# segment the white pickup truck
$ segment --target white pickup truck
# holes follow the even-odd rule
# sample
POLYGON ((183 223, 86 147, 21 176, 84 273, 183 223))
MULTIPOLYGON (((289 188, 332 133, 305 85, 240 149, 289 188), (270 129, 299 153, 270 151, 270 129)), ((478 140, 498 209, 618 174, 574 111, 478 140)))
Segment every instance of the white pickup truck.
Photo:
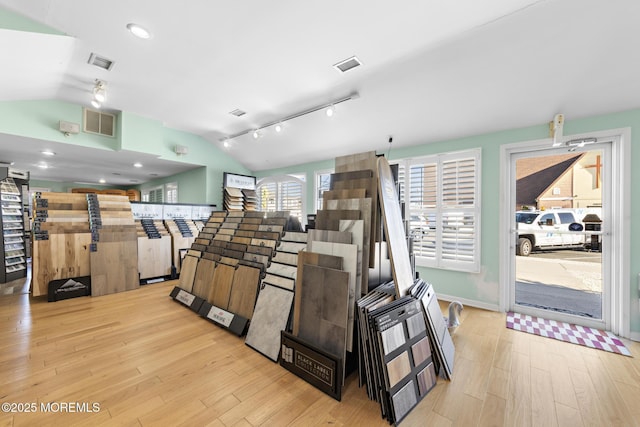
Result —
POLYGON ((576 247, 584 247, 585 240, 584 234, 579 232, 583 227, 569 226, 576 223, 582 225, 581 219, 573 210, 567 209, 553 209, 555 210, 537 211, 516 211, 516 218, 517 235, 516 246, 516 255, 528 256, 534 248, 542 249, 576 247))

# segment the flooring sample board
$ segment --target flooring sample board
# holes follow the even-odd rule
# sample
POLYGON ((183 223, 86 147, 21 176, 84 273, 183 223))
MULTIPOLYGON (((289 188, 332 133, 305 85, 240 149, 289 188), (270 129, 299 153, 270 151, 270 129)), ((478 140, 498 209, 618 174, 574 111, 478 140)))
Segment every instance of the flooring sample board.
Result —
MULTIPOLYGON (((297 283, 301 284, 305 266, 310 265, 319 266, 328 268, 342 270, 343 266, 343 258, 339 256, 335 256, 326 254, 316 253, 308 251, 302 251, 298 253, 298 262, 295 279, 297 283)), ((297 336, 299 331, 300 311, 300 299, 301 295, 299 291, 301 285, 299 285, 295 297, 294 305, 293 328, 293 334, 297 336)))
POLYGON ((388 247, 391 260, 392 272, 398 298, 407 295, 408 290, 414 283, 413 271, 408 250, 407 241, 395 184, 388 161, 385 157, 380 157, 378 161, 379 183, 380 201, 385 234, 387 237, 388 247))
MULTIPOLYGON (((227 228, 220 228, 216 234, 216 236, 219 235, 229 235, 231 236, 235 235, 236 230, 235 229, 227 228)), ((214 238, 215 240, 215 235, 214 238)))
POLYGON ((188 292, 192 293, 197 266, 199 262, 199 258, 187 255, 183 260, 182 264, 183 266, 179 279, 179 287, 184 290, 188 292))
POLYGON ((348 309, 347 344, 347 350, 352 352, 354 322, 355 310, 355 303, 360 294, 359 286, 356 291, 356 285, 360 283, 359 280, 361 276, 357 263, 358 253, 358 245, 326 242, 314 241, 309 243, 309 251, 342 257, 343 259, 343 270, 348 273, 348 309))
POLYGON ((234 235, 230 242, 237 243, 247 245, 249 245, 251 243, 252 239, 252 237, 247 237, 239 236, 237 233, 238 233, 242 230, 238 230, 240 231, 237 231, 235 236, 234 235))
MULTIPOLYGON (((205 300, 208 298, 213 284, 213 279, 216 266, 216 262, 215 261, 204 258, 198 261, 193 280, 193 285, 191 293, 205 300)), ((185 263, 188 260, 186 256, 183 265, 183 271, 180 275, 184 274, 188 267, 185 263)))
POLYGON ((376 151, 365 152, 359 153, 336 157, 335 160, 335 172, 339 173, 369 169, 375 169, 377 157, 376 151))
POLYGON ((270 257, 273 255, 273 251, 271 248, 262 246, 250 245, 250 243, 247 247, 247 248, 246 252, 251 253, 253 253, 263 255, 270 257))
POLYGON ((91 296, 98 296, 135 289, 139 288, 137 241, 137 234, 134 224, 124 231, 110 232, 103 228, 99 232, 99 238, 96 251, 90 253, 91 277, 91 296))
POLYGON ((283 236, 281 240, 286 241, 304 243, 306 243, 308 239, 308 234, 303 232, 287 231, 283 236))
POLYGON ((351 209, 324 209, 317 211, 315 225, 316 223, 316 229, 325 230, 333 230, 337 231, 338 229, 339 220, 344 219, 363 219, 359 210, 351 209))
MULTIPOLYGON (((308 230, 308 236, 307 243, 313 241, 320 241, 351 244, 352 242, 352 236, 350 232, 337 231, 331 230, 313 229, 308 230)), ((337 223, 340 224, 341 220, 337 223)))
POLYGON ((32 258, 32 290, 33 296, 48 295, 48 283, 53 280, 87 276, 91 274, 90 263, 90 255, 91 233, 58 234, 50 234, 47 240, 34 240, 32 258))
MULTIPOLYGON (((221 255, 214 253, 206 252, 202 254, 202 258, 203 258, 214 261, 219 262, 221 258, 221 255)), ((218 248, 213 248, 216 249, 220 249, 218 248)))
POLYGON ((306 265, 303 272, 302 285, 298 291, 301 295, 300 300, 300 315, 299 327, 297 336, 325 351, 345 359, 346 355, 346 350, 349 303, 349 272, 310 265, 306 265))
POLYGON ((275 250, 275 249, 277 245, 277 241, 273 240, 252 238, 250 244, 253 245, 257 246, 268 247, 275 250))
POLYGON ((277 275, 288 278, 295 279, 297 274, 297 268, 289 265, 281 264, 274 262, 273 261, 267 270, 267 273, 277 275))
POLYGON ((294 254, 296 254, 302 250, 306 249, 307 244, 305 243, 282 241, 278 247, 277 246, 277 251, 280 252, 286 252, 294 254))
POLYGON ((248 219, 245 218, 243 222, 239 225, 238 229, 241 230, 254 231, 258 231, 262 220, 250 218, 248 219), (251 220, 258 221, 258 223, 247 223, 248 220, 251 220))
POLYGON ((360 275, 356 284, 356 295, 359 291, 361 296, 368 292, 369 266, 365 257, 365 249, 369 246, 365 246, 364 235, 365 230, 364 225, 364 220, 340 220, 339 225, 341 232, 345 232, 351 234, 351 243, 356 245, 358 249, 358 270, 360 275))
POLYGON ((323 203, 327 200, 346 199, 356 198, 354 199, 366 198, 366 189, 362 188, 363 189, 357 189, 335 190, 327 190, 322 193, 323 203))
POLYGON ((249 230, 237 229, 239 230, 236 230, 234 237, 235 236, 232 240, 232 242, 235 242, 235 237, 238 237, 251 238, 255 237, 255 231, 251 231, 249 230))
POLYGON ((180 273, 180 266, 181 262, 180 251, 182 249, 190 249, 195 240, 195 237, 183 237, 181 233, 177 230, 174 232, 170 232, 172 240, 172 255, 173 265, 176 269, 176 273, 180 273))
MULTIPOLYGON (((351 218, 353 219, 362 219, 364 222, 363 245, 363 260, 368 260, 368 267, 371 268, 375 267, 375 233, 373 229, 375 225, 373 219, 373 203, 371 198, 365 198, 363 199, 351 199, 329 200, 325 203, 327 210, 333 210, 356 209, 360 211, 360 218, 351 218)), ((340 227, 338 221, 337 231, 340 227)), ((345 219, 351 219, 349 218, 342 218, 345 219)))
POLYGON ((263 283, 267 283, 271 285, 278 286, 278 287, 293 291, 294 287, 295 280, 293 279, 283 277, 274 275, 267 273, 263 279, 263 283))
POLYGON ((232 266, 221 263, 218 263, 215 269, 213 277, 213 284, 210 290, 207 300, 216 307, 227 310, 228 308, 233 279, 236 268, 232 266))
POLYGON ((269 231, 256 231, 254 235, 255 238, 260 239, 269 239, 278 241, 281 237, 281 233, 277 232, 269 231))
POLYGON ((284 233, 284 226, 278 225, 272 225, 266 224, 268 225, 260 225, 258 231, 272 232, 276 232, 280 234, 284 233))
POLYGON ((253 314, 260 280, 260 276, 261 270, 251 267, 243 265, 239 265, 234 273, 228 308, 230 312, 237 314, 247 319, 251 319, 253 314))
POLYGON ((243 259, 249 261, 251 261, 262 264, 262 269, 266 270, 268 267, 270 263, 270 258, 269 256, 253 253, 248 252, 244 252, 243 255, 243 259))
POLYGON ((293 253, 281 252, 276 251, 276 252, 273 258, 273 261, 281 264, 285 264, 295 266, 297 267, 297 263, 298 255, 297 253, 293 253))
POLYGON ((274 361, 278 361, 278 355, 280 351, 280 340, 281 331, 286 329, 293 301, 293 292, 274 286, 268 284, 264 284, 258 295, 252 319, 246 337, 245 343, 274 361))

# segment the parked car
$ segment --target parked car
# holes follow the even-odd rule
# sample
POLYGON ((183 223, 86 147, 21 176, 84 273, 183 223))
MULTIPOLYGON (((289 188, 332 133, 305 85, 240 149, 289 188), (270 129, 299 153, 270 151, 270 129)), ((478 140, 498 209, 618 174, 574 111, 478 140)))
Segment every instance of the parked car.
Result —
POLYGON ((580 232, 583 228, 581 220, 574 210, 568 209, 557 209, 544 211, 516 211, 516 218, 517 235, 516 248, 516 255, 528 256, 534 249, 543 249, 577 247, 584 247, 584 235, 580 232))

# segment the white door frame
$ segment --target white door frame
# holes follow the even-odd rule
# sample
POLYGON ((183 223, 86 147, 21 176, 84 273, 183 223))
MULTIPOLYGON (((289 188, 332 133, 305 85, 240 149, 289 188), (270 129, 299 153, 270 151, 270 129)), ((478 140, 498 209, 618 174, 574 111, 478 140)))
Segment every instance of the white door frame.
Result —
MULTIPOLYGON (((614 333, 627 338, 630 334, 630 304, 631 286, 629 282, 630 214, 630 151, 631 131, 630 127, 565 136, 563 141, 581 138, 595 137, 599 140, 613 140, 611 148, 611 177, 612 181, 611 208, 612 216, 609 229, 605 232, 618 237, 612 240, 610 249, 611 269, 609 276, 611 281, 609 307, 602 308, 611 312, 609 329, 614 333)), ((513 179, 510 163, 512 154, 525 151, 546 150, 552 148, 552 139, 546 139, 507 144, 500 146, 500 219, 499 235, 500 283, 500 311, 508 311, 511 303, 511 282, 513 275, 512 257, 515 252, 515 240, 512 233, 513 221, 512 217, 514 196, 511 184, 513 179)), ((603 281, 608 279, 603 276, 603 281)))

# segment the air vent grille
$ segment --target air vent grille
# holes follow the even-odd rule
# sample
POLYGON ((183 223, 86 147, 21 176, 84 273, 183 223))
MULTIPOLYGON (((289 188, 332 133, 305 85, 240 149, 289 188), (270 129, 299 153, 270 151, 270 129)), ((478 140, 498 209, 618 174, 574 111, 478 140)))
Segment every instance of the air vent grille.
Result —
POLYGON ((236 109, 228 113, 237 117, 240 117, 246 114, 246 112, 242 110, 238 109, 236 109))
POLYGON ((336 68, 339 71, 343 73, 359 66, 363 64, 360 61, 357 57, 354 56, 339 62, 332 67, 336 68))
POLYGON ((84 131, 88 133, 92 133, 106 136, 115 137, 116 118, 115 115, 85 108, 84 111, 84 131))
POLYGON ((106 70, 111 70, 114 64, 114 61, 110 60, 95 53, 91 53, 88 62, 90 64, 106 70))

